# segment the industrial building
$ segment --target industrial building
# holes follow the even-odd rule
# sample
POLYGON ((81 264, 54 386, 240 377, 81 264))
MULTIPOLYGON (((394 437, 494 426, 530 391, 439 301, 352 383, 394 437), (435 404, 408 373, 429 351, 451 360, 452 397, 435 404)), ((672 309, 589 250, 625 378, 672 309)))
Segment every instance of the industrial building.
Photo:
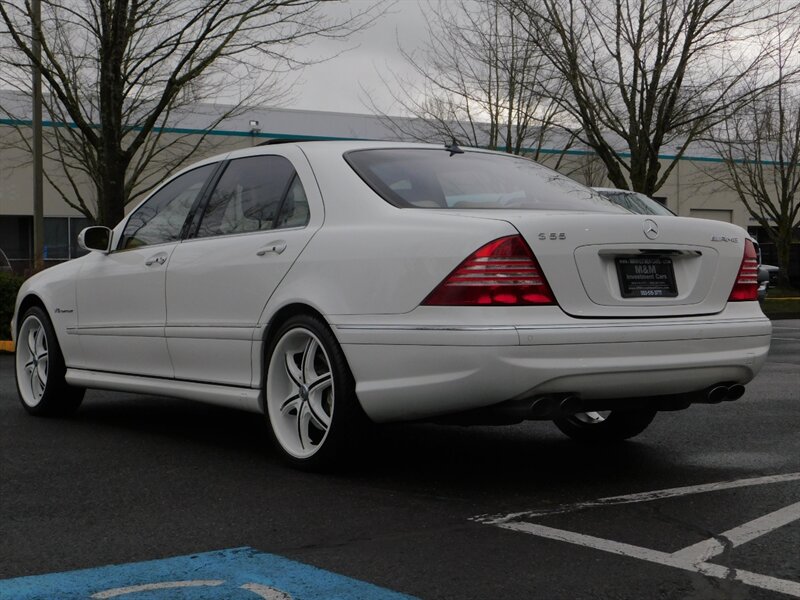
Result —
MULTIPOLYGON (((317 139, 354 139, 389 140, 408 139, 386 118, 380 116, 270 108, 239 109, 237 116, 224 120, 212 127, 222 107, 212 105, 197 105, 190 111, 183 111, 171 118, 170 126, 163 130, 164 135, 188 139, 206 136, 192 160, 278 138, 317 139)), ((15 106, 15 111, 0 112, 0 246, 17 272, 23 273, 31 268, 33 255, 33 173, 30 152, 18 146, 19 132, 30 128, 29 111, 30 99, 15 93, 1 92, 0 107, 15 106)), ((699 148, 691 148, 689 153, 681 159, 656 198, 678 215, 715 219, 738 224, 765 241, 743 204, 710 173, 724 174, 724 166, 719 158, 699 148)), ((45 264, 73 259, 81 253, 76 241, 78 232, 89 223, 86 217, 65 202, 55 188, 44 181, 44 212, 45 264)), ((572 147, 565 150, 563 141, 555 137, 541 150, 541 161, 588 185, 609 186, 602 163, 590 150, 572 147)), ((56 160, 45 158, 45 168, 56 178, 60 167, 56 160)), ((65 124, 44 121, 44 136, 51 129, 65 124)), ((408 125, 413 120, 401 119, 408 125)))

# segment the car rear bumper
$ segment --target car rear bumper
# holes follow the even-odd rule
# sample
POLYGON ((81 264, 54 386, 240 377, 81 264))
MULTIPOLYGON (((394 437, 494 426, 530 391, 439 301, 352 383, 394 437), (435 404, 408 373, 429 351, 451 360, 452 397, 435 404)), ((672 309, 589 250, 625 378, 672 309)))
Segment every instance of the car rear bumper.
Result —
POLYGON ((548 394, 574 394, 582 399, 641 398, 696 392, 722 382, 745 383, 751 380, 763 365, 770 347, 771 322, 759 314, 744 315, 738 306, 728 315, 672 319, 598 321, 564 318, 552 323, 520 326, 478 326, 344 323, 334 327, 356 380, 356 392, 366 413, 377 422, 424 418, 476 409, 510 400, 548 394))

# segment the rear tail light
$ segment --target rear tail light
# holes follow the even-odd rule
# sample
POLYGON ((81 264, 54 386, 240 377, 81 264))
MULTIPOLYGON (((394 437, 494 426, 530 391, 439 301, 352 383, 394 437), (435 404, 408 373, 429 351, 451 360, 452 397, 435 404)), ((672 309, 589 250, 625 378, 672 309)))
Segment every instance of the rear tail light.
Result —
POLYGON ((733 288, 729 297, 728 301, 732 302, 741 301, 753 301, 758 299, 758 258, 754 244, 748 238, 745 242, 744 256, 733 288))
POLYGON ((478 305, 551 305, 557 303, 533 253, 521 236, 515 235, 494 240, 476 251, 465 260, 424 300, 423 305, 455 306, 478 305))

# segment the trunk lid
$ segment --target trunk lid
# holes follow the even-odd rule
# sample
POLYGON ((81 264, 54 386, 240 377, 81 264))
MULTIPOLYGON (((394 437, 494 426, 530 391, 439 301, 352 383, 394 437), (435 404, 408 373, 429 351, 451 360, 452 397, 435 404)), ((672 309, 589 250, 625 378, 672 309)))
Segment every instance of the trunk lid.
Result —
POLYGON ((574 317, 644 317, 683 316, 717 313, 724 309, 742 262, 746 232, 737 226, 709 220, 667 216, 564 212, 516 211, 466 212, 469 216, 504 220, 512 224, 523 236, 533 251, 560 307, 574 317))

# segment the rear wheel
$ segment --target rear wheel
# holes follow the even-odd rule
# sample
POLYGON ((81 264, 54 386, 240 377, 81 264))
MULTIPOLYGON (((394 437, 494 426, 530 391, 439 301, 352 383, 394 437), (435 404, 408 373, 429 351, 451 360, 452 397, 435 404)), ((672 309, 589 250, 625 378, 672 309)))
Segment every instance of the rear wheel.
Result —
POLYGON ((333 466, 359 440, 366 418, 356 398, 354 382, 342 351, 332 333, 322 321, 310 315, 299 315, 291 318, 279 328, 267 354, 267 369, 265 409, 274 443, 285 459, 294 466, 305 469, 320 469, 333 466))
POLYGON ((74 413, 81 404, 85 390, 68 385, 65 380, 66 366, 53 327, 45 311, 39 307, 32 307, 23 315, 17 338, 16 357, 16 379, 19 396, 25 410, 34 415, 41 416, 64 416, 74 413))
POLYGON ((565 434, 571 438, 579 441, 600 443, 620 441, 634 437, 646 429, 655 417, 656 411, 647 410, 633 411, 626 411, 614 410, 612 411, 598 411, 586 412, 555 419, 554 423, 565 434))

